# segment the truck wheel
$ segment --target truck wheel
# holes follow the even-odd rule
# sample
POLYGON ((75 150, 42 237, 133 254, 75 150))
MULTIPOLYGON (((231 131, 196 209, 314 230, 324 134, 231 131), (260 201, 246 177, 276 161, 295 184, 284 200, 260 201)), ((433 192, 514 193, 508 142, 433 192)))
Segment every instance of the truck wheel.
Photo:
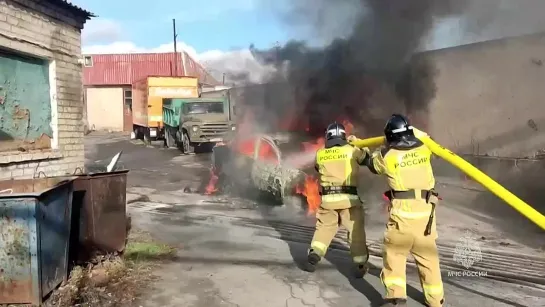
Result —
POLYGON ((168 148, 176 148, 177 146, 176 141, 176 137, 175 132, 173 128, 167 126, 166 128, 165 126, 165 146, 168 148))
POLYGON ((177 130, 175 133, 175 142, 178 149, 182 150, 183 148, 182 139, 183 131, 177 130))
POLYGON ((151 141, 150 132, 149 128, 145 128, 143 135, 143 139, 145 144, 147 145, 151 145, 151 141))
POLYGON ((182 138, 182 152, 185 154, 189 154, 194 153, 194 148, 191 144, 188 134, 185 132, 184 131, 182 138))
POLYGON ((131 138, 133 137, 138 140, 143 138, 142 130, 141 127, 137 126, 133 126, 133 134, 132 132, 131 138))

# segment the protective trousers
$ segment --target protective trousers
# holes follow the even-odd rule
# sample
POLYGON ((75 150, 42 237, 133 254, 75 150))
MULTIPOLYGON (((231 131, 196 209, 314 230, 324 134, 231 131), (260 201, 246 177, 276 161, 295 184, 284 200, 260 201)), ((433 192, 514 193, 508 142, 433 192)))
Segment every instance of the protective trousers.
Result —
POLYGON ((421 199, 403 200, 393 199, 390 213, 390 217, 384 237, 383 268, 381 275, 381 279, 386 289, 386 299, 397 298, 406 299, 406 260, 409 253, 413 254, 418 270, 420 279, 427 305, 433 307, 442 307, 444 295, 440 269, 439 258, 436 243, 437 233, 435 219, 432 224, 430 235, 424 235, 429 219, 431 209, 422 210, 431 206, 421 199), (411 208, 419 208, 419 210, 411 210, 411 208))
POLYGON ((316 215, 317 219, 316 228, 312 241, 311 246, 315 253, 322 257, 324 257, 330 244, 337 232, 340 224, 347 229, 348 235, 347 240, 350 246, 350 253, 355 264, 366 264, 369 257, 366 241, 366 237, 364 225, 364 212, 361 204, 347 209, 326 209, 322 207, 319 208, 316 215))

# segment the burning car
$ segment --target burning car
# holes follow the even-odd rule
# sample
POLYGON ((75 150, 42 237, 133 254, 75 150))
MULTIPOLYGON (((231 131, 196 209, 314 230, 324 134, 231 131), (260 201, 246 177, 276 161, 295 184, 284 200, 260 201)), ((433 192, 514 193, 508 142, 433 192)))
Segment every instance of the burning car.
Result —
POLYGON ((272 196, 277 202, 284 204, 294 196, 301 195, 306 197, 309 211, 313 211, 320 204, 319 188, 317 179, 311 175, 314 170, 315 149, 324 144, 308 142, 300 142, 295 134, 284 133, 273 135, 256 135, 249 137, 235 139, 228 144, 216 146, 213 150, 212 159, 213 170, 212 179, 214 183, 209 185, 206 192, 211 193, 228 185, 234 185, 239 188, 251 188, 272 196))
POLYGON ((294 197, 306 197, 307 212, 312 213, 319 207, 321 200, 316 170, 314 170, 316 151, 324 146, 323 130, 331 120, 337 120, 345 125, 348 134, 354 128, 347 118, 338 114, 332 114, 332 118, 323 118, 316 115, 315 108, 301 108, 305 106, 296 102, 301 99, 299 91, 292 89, 288 83, 273 84, 262 84, 230 89, 230 97, 237 100, 240 111, 237 117, 237 128, 234 132, 231 140, 223 144, 218 144, 213 150, 211 176, 205 193, 210 194, 233 186, 244 195, 257 191, 270 195, 280 204, 291 204, 294 197), (255 131, 268 131, 259 135, 255 131))

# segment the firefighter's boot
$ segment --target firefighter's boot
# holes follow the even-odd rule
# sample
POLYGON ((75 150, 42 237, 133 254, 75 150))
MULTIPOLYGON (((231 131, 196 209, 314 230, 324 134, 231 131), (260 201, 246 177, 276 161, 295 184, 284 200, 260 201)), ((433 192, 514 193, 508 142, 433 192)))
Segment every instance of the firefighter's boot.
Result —
POLYGON ((385 299, 384 303, 380 306, 383 307, 407 307, 407 300, 405 299, 385 299))
POLYGON ((356 267, 355 274, 355 278, 362 278, 368 273, 369 269, 369 266, 366 262, 366 264, 357 264, 356 267))
POLYGON ((321 259, 321 257, 311 249, 308 254, 307 259, 306 267, 305 270, 309 272, 313 272, 316 270, 316 266, 319 262, 321 259))

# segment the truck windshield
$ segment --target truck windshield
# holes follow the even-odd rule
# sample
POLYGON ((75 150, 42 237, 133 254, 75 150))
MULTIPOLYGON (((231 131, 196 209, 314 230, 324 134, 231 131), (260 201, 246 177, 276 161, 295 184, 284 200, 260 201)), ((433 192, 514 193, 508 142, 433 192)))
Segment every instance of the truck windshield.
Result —
POLYGON ((186 114, 199 114, 216 113, 220 113, 220 114, 224 112, 224 107, 222 102, 199 102, 197 103, 190 103, 186 104, 186 114))

